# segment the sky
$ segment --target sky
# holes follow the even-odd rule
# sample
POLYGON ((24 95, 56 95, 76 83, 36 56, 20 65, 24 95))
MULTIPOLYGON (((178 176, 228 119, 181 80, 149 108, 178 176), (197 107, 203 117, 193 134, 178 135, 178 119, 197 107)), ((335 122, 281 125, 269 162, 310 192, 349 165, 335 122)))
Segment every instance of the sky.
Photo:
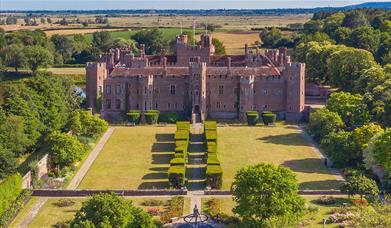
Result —
POLYGON ((0 10, 84 10, 107 9, 224 9, 251 9, 294 8, 314 8, 312 7, 342 6, 362 3, 365 2, 374 2, 385 1, 383 0, 332 0, 241 0, 243 1, 235 0, 154 0, 150 1, 146 0, 108 0, 104 1, 100 0, 46 0, 0 0, 0 10))

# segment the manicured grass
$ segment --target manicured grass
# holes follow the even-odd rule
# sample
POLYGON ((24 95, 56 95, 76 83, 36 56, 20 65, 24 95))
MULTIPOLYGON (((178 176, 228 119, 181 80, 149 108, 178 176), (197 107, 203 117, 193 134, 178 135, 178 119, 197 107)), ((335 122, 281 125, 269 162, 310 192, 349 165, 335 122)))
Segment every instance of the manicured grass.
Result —
POLYGON ((52 74, 65 75, 84 75, 85 77, 86 72, 84 67, 51 67, 53 68, 48 68, 47 71, 54 73, 52 74))
POLYGON ((21 209, 15 218, 10 225, 10 227, 20 227, 20 224, 27 215, 29 212, 38 201, 38 197, 32 197, 23 207, 23 209, 21 209))
POLYGON ((149 126, 125 127, 117 127, 79 186, 80 189, 139 189, 168 188, 167 169, 168 171, 170 161, 174 155, 174 141, 173 136, 175 129, 175 125, 169 125, 165 127, 149 126))
MULTIPOLYGON (((323 227, 322 223, 324 219, 328 219, 330 215, 332 210, 343 205, 342 203, 351 202, 347 198, 342 196, 336 197, 336 203, 331 205, 322 205, 315 202, 321 196, 303 196, 306 202, 308 208, 309 206, 318 208, 318 210, 314 212, 305 214, 302 219, 303 222, 306 221, 304 227, 319 228, 323 227)), ((226 197, 217 198, 220 202, 221 213, 231 216, 235 216, 232 210, 234 208, 235 204, 232 198, 226 197)), ((202 211, 207 214, 207 201, 214 197, 202 197, 202 211)), ((335 228, 339 225, 333 224, 327 224, 326 228, 327 227, 331 227, 335 228)), ((350 204, 348 203, 348 205, 352 205, 350 204)))
POLYGON ((234 179, 235 173, 241 168, 262 162, 267 163, 272 163, 276 165, 283 165, 290 168, 297 174, 297 178, 300 183, 300 189, 339 189, 339 183, 329 169, 323 165, 323 160, 314 152, 312 147, 302 138, 301 133, 295 125, 278 125, 274 127, 255 126, 257 127, 240 126, 222 127, 218 129, 218 155, 223 171, 223 189, 229 189, 234 179))
MULTIPOLYGON (((35 228, 48 227, 52 227, 56 224, 60 222, 64 222, 73 219, 77 211, 81 208, 82 204, 88 198, 67 198, 71 200, 76 204, 72 205, 73 206, 61 207, 55 204, 61 199, 55 198, 51 198, 46 202, 32 222, 29 227, 35 228)), ((134 206, 139 207, 146 211, 150 208, 159 208, 160 211, 164 211, 165 205, 171 197, 156 197, 150 198, 132 197, 126 198, 132 201, 134 206), (153 199, 160 200, 164 203, 159 206, 146 206, 142 205, 144 201, 149 199, 153 199)), ((17 227, 31 208, 30 202, 19 214, 10 227, 17 227)), ((185 197, 184 209, 184 213, 187 213, 186 209, 186 205, 189 205, 189 199, 185 197)), ((38 198, 32 198, 36 200, 38 198)))

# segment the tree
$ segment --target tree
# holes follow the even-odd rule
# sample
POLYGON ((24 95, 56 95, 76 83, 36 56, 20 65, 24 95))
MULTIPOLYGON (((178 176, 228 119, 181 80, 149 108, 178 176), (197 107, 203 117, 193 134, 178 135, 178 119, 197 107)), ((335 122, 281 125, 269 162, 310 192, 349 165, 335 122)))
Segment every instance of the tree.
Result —
POLYGON ((351 127, 360 126, 370 121, 370 117, 368 107, 364 101, 364 97, 359 94, 352 94, 348 92, 337 92, 331 94, 329 99, 328 99, 326 104, 326 108, 332 112, 337 112, 344 122, 347 127, 351 127))
POLYGON ((363 70, 363 71, 360 77, 354 84, 355 84, 353 90, 354 91, 359 93, 363 93, 367 92, 372 93, 375 87, 382 84, 387 80, 387 76, 385 70, 381 67, 377 65, 376 66, 363 70))
POLYGON ((391 206, 389 197, 386 196, 385 204, 383 201, 371 203, 370 207, 363 208, 362 210, 358 210, 356 215, 352 217, 351 223, 351 227, 391 227, 391 206))
POLYGON ((17 162, 15 157, 13 153, 10 151, 6 149, 4 149, 0 144, 0 180, 1 180, 8 176, 16 171, 17 166, 17 162))
POLYGON ((369 143, 368 146, 364 151, 364 155, 365 159, 366 167, 372 169, 378 167, 383 168, 386 172, 391 173, 391 129, 387 129, 381 134, 379 134, 372 138, 369 143))
POLYGON ((265 227, 269 226, 282 227, 290 226, 296 223, 301 216, 304 209, 304 200, 298 194, 298 184, 294 173, 287 168, 281 166, 277 167, 271 164, 257 164, 259 165, 250 166, 241 169, 236 173, 234 181, 232 185, 233 197, 236 205, 232 211, 238 214, 249 227, 265 227))
POLYGON ((337 132, 332 132, 325 136, 321 141, 321 148, 324 149, 329 158, 332 160, 335 166, 340 167, 352 166, 355 165, 361 161, 360 153, 355 150, 355 145, 353 141, 353 137, 352 132, 342 130, 337 132))
POLYGON ((222 42, 216 38, 212 38, 212 44, 214 45, 215 49, 215 54, 218 55, 225 55, 226 53, 225 47, 223 43, 224 42, 222 42))
POLYGON ((366 17, 362 12, 358 10, 354 10, 346 14, 346 15, 343 21, 342 26, 346 27, 355 28, 368 25, 368 21, 366 17))
POLYGON ((318 141, 328 134, 332 132, 338 131, 338 130, 343 128, 344 124, 340 116, 336 112, 332 112, 325 108, 322 108, 310 114, 309 123, 307 127, 307 130, 312 134, 314 138, 318 141))
POLYGON ((80 210, 76 214, 69 227, 125 227, 134 228, 141 227, 139 228, 155 227, 150 216, 140 209, 133 206, 132 202, 127 200, 124 198, 113 193, 100 193, 94 195, 84 202, 80 210))
POLYGON ((54 165, 58 165, 62 168, 71 165, 75 162, 80 160, 82 156, 86 151, 84 145, 78 141, 76 137, 69 135, 65 133, 61 133, 56 131, 48 135, 47 142, 49 146, 49 151, 51 159, 54 165))
POLYGON ((41 24, 45 24, 46 22, 45 18, 41 18, 40 20, 41 24))
POLYGON ((92 42, 94 47, 95 47, 101 51, 107 51, 111 48, 112 42, 112 40, 110 32, 105 31, 102 31, 98 32, 94 32, 93 34, 93 38, 92 42))
POLYGON ((8 115, 4 121, 0 121, 0 144, 5 148, 11 151, 17 156, 19 156, 25 153, 27 148, 31 146, 28 138, 25 132, 25 128, 24 121, 22 117, 13 115, 8 115))
POLYGON ((50 24, 52 24, 52 19, 51 18, 47 18, 47 22, 50 24))
POLYGON ((101 52, 98 48, 94 47, 88 47, 84 50, 83 50, 79 53, 75 55, 75 61, 78 63, 84 63, 92 61, 97 61, 101 52))
POLYGON ((16 73, 18 73, 18 69, 24 67, 26 64, 26 57, 23 51, 23 47, 20 45, 16 44, 12 44, 4 47, 1 51, 1 56, 4 62, 2 63, 6 66, 15 68, 16 73))
POLYGON ((107 130, 108 126, 108 123, 100 118, 99 115, 92 115, 91 112, 87 111, 83 111, 79 110, 80 116, 80 120, 82 124, 82 128, 81 135, 89 137, 96 137, 100 135, 107 130))
POLYGON ((383 128, 379 125, 375 123, 371 123, 364 125, 353 130, 353 138, 355 143, 360 151, 362 151, 368 147, 368 144, 371 138, 375 136, 377 134, 382 133, 384 132, 383 128))
POLYGON ((86 49, 90 46, 89 42, 87 41, 84 35, 80 34, 75 34, 73 37, 73 47, 75 51, 76 52, 80 52, 86 49))
POLYGON ((333 33, 332 38, 339 44, 347 44, 351 33, 351 29, 346 27, 338 27, 333 33))
POLYGON ((335 31, 339 28, 340 28, 343 22, 344 17, 345 19, 345 14, 342 12, 337 12, 325 18, 323 28, 323 32, 327 33, 328 35, 333 36, 335 31))
POLYGON ((323 22, 320 20, 311 20, 307 22, 304 25, 304 32, 308 34, 309 34, 322 31, 323 26, 323 22))
POLYGON ((262 46, 270 48, 275 46, 275 45, 282 37, 282 33, 280 29, 273 27, 269 30, 270 29, 263 29, 260 33, 260 35, 259 35, 262 42, 262 46))
POLYGON ((369 26, 363 26, 355 29, 351 32, 347 41, 348 45, 354 47, 367 50, 374 54, 378 49, 380 45, 380 34, 379 30, 376 30, 369 26))
POLYGON ((348 196, 353 196, 357 194, 360 195, 361 200, 362 200, 364 195, 368 196, 375 197, 379 194, 379 190, 375 181, 366 177, 363 175, 354 175, 350 177, 349 177, 347 181, 342 185, 341 190, 344 193, 348 194, 348 196))
POLYGON ((53 60, 53 56, 50 52, 50 51, 40 46, 26 46, 24 50, 26 58, 26 64, 28 68, 35 72, 40 68, 46 68, 50 65, 53 64, 54 58, 53 60))
POLYGON ((136 46, 135 42, 133 40, 129 39, 119 38, 115 38, 112 45, 113 48, 120 48, 131 47, 133 53, 138 53, 138 48, 136 46))
POLYGON ((6 20, 6 24, 8 25, 17 24, 17 18, 14 16, 11 15, 7 17, 6 20))
POLYGON ((75 112, 74 110, 71 114, 67 124, 67 129, 71 131, 73 135, 79 136, 82 132, 82 124, 80 120, 80 113, 77 109, 75 112))
POLYGON ((156 29, 148 29, 139 31, 132 35, 131 38, 136 41, 139 45, 144 43, 145 47, 145 53, 151 55, 160 53, 161 49, 163 49, 167 48, 167 41, 164 39, 163 34, 161 31, 155 28, 156 29))
POLYGON ((327 62, 327 67, 329 71, 328 75, 330 75, 331 83, 336 86, 340 87, 344 91, 353 91, 355 81, 361 77, 363 70, 368 69, 372 67, 377 65, 372 54, 366 50, 351 48, 345 48, 333 53, 330 57, 327 62))
POLYGON ((51 37, 51 40, 53 43, 57 52, 61 55, 65 63, 71 60, 73 51, 74 50, 72 41, 65 36, 56 34, 51 37))

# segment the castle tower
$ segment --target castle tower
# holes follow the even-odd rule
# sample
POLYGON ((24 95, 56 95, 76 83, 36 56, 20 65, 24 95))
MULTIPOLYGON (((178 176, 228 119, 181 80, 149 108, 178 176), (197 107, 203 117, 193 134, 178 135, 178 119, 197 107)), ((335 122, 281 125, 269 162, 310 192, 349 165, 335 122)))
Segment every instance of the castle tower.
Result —
POLYGON ((202 122, 207 118, 206 107, 206 63, 200 61, 200 57, 198 57, 196 62, 190 62, 189 65, 189 92, 190 102, 192 109, 192 122, 202 122))
POLYGON ((103 82, 107 77, 107 72, 106 63, 99 62, 95 63, 88 62, 86 65, 86 94, 87 106, 88 108, 92 108, 93 112, 99 112, 101 108, 101 102, 99 102, 103 92, 103 82))
POLYGON ((286 85, 286 121, 300 121, 303 116, 305 100, 305 64, 301 63, 290 63, 285 66, 285 69, 282 73, 285 79, 286 85))

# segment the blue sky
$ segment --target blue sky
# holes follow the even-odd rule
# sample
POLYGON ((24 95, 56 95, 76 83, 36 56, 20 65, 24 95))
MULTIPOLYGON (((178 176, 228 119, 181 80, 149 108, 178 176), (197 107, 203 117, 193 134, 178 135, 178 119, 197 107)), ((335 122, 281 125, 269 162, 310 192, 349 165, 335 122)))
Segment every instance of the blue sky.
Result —
POLYGON ((81 10, 104 9, 210 9, 233 8, 238 9, 243 8, 247 9, 260 8, 266 9, 275 8, 306 8, 332 6, 342 6, 367 2, 378 2, 383 0, 369 0, 365 1, 359 0, 241 0, 243 1, 235 0, 154 0, 150 1, 144 0, 108 0, 104 1, 100 0, 67 0, 69 1, 61 0, 0 0, 0 10, 56 10, 77 9, 81 10))

